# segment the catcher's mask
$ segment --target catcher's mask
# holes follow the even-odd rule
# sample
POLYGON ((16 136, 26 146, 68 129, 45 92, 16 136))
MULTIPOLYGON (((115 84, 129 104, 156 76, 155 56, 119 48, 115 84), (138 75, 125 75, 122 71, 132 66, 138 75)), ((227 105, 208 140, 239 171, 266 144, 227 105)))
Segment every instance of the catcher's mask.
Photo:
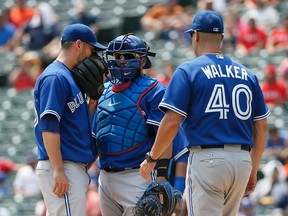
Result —
POLYGON ((142 66, 145 70, 151 67, 151 62, 148 56, 155 56, 156 54, 149 51, 150 47, 142 40, 136 36, 131 33, 119 36, 108 44, 107 52, 106 53, 106 57, 108 64, 109 69, 112 77, 111 83, 117 88, 116 84, 121 83, 126 83, 137 77, 140 73, 139 71, 142 66), (145 61, 141 60, 144 56, 145 61), (113 57, 111 60, 111 56, 113 57))

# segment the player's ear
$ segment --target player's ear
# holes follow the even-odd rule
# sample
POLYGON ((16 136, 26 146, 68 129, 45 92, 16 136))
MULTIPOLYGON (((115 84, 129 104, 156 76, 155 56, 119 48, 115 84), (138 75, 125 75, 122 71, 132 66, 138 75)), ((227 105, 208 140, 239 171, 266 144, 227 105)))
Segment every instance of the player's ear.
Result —
POLYGON ((75 41, 75 45, 78 50, 79 48, 80 50, 81 46, 82 41, 78 39, 78 40, 75 41))
POLYGON ((195 42, 198 42, 199 41, 199 37, 200 35, 199 31, 195 31, 193 35, 193 40, 194 38, 195 42))
POLYGON ((223 41, 224 37, 224 33, 222 34, 221 35, 221 41, 223 41))
POLYGON ((142 67, 144 67, 146 63, 147 59, 148 58, 144 56, 140 58, 140 63, 142 67))

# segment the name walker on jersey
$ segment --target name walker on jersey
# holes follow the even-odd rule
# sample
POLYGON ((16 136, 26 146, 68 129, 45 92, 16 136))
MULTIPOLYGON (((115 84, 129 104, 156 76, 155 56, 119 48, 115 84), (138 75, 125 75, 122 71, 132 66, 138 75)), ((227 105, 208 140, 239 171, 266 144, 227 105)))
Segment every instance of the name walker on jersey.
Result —
POLYGON ((218 63, 217 65, 208 65, 205 67, 201 67, 201 69, 204 73, 208 79, 216 78, 219 77, 223 77, 240 79, 248 81, 247 80, 247 71, 243 68, 238 66, 228 65, 223 65, 222 67, 224 67, 224 71, 218 63))

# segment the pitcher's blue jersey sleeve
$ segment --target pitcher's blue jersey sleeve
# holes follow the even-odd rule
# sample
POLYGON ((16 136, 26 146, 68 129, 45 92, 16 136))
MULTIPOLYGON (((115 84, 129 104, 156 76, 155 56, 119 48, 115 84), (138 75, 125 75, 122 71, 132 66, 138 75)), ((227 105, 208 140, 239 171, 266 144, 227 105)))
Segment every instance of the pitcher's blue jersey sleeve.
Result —
POLYGON ((181 125, 172 143, 173 145, 172 151, 172 155, 175 161, 178 162, 183 162, 187 163, 188 161, 189 150, 188 149, 188 141, 185 133, 182 127, 181 125))
POLYGON ((161 121, 164 115, 164 113, 159 109, 159 105, 163 97, 167 87, 160 82, 158 82, 143 98, 140 103, 140 105, 141 109, 145 112, 146 118, 146 123, 150 125, 150 129, 152 128, 155 133, 156 134, 161 121))
POLYGON ((35 115, 35 119, 34 123, 36 140, 38 147, 38 160, 48 160, 48 155, 45 148, 42 136, 43 128, 41 118, 47 114, 56 116, 59 122, 60 144, 63 160, 86 163, 91 163, 95 158, 94 150, 91 133, 90 116, 88 105, 83 95, 76 84, 69 69, 61 63, 57 61, 55 61, 47 67, 37 80, 34 90, 35 115))
POLYGON ((51 114, 55 115, 58 119, 59 123, 64 110, 64 108, 67 100, 66 95, 67 89, 65 89, 65 86, 59 78, 55 76, 48 76, 43 82, 41 86, 42 89, 46 89, 41 91, 40 99, 40 118, 41 118, 46 114, 51 114), (50 87, 53 86, 53 88, 50 87))
POLYGON ((186 118, 189 107, 189 101, 192 93, 192 89, 189 84, 187 75, 183 69, 177 68, 172 77, 170 81, 167 89, 165 94, 160 104, 160 109, 164 111, 166 111, 166 109, 170 109, 178 113, 184 117, 186 118), (174 86, 176 87, 178 88, 174 88, 174 86))
POLYGON ((239 143, 253 146, 252 133, 253 121, 263 119, 268 117, 270 112, 264 101, 264 99, 257 77, 247 68, 235 62, 229 58, 218 55, 211 54, 205 55, 184 63, 179 66, 174 73, 162 101, 159 106, 162 111, 169 109, 178 113, 184 117, 183 126, 189 142, 189 146, 196 145, 234 144, 239 143))

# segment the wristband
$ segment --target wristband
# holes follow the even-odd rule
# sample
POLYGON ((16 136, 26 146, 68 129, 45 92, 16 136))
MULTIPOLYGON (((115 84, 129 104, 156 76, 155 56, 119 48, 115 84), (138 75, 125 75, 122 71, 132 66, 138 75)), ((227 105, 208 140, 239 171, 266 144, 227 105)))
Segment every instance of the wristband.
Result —
POLYGON ((157 177, 165 177, 169 182, 174 175, 175 171, 175 162, 173 158, 169 159, 165 158, 166 159, 159 159, 159 161, 157 163, 157 177))
POLYGON ((148 162, 156 162, 159 160, 157 159, 153 159, 150 154, 150 152, 147 152, 145 156, 145 160, 148 162))

